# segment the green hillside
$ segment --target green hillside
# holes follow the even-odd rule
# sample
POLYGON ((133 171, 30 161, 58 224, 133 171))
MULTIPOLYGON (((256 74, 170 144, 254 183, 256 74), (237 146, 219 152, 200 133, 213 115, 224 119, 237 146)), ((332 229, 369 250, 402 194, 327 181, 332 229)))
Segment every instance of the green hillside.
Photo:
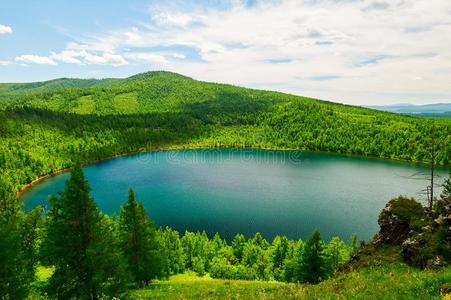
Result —
POLYGON ((274 92, 249 89, 227 85, 202 82, 177 74, 165 72, 149 72, 122 79, 60 79, 44 82, 0 85, 0 167, 9 173, 14 185, 18 187, 52 171, 70 166, 79 156, 88 161, 136 151, 175 147, 245 147, 291 149, 322 151, 414 161, 428 161, 430 145, 435 144, 437 164, 450 165, 451 119, 430 119, 416 118, 274 92))
POLYGON ((149 288, 130 292, 130 299, 259 299, 392 299, 443 299, 440 290, 441 286, 451 281, 451 269, 443 269, 439 271, 423 271, 400 264, 387 264, 382 266, 354 271, 340 274, 317 285, 302 285, 291 283, 227 280, 222 280, 186 275, 177 275, 172 277, 167 281, 157 281, 149 288))
MULTIPOLYGON (((131 290, 126 298, 139 300, 152 299, 272 299, 276 300, 283 299, 445 299, 440 291, 442 287, 451 281, 451 268, 446 269, 422 271, 399 263, 386 263, 382 265, 339 274, 317 285, 300 284, 279 282, 213 279, 208 276, 199 277, 194 273, 189 273, 171 276, 168 280, 154 281, 150 287, 143 289, 131 290)), ((45 284, 50 274, 48 269, 40 268, 38 272, 38 280, 34 283, 36 287, 45 284)), ((38 293, 32 293, 29 299, 44 299, 38 293)))

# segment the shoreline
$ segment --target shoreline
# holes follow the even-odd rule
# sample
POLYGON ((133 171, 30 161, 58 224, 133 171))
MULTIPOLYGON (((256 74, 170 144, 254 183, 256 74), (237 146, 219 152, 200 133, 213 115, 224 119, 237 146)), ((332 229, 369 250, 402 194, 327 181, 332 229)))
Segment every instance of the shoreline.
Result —
MULTIPOLYGON (((135 155, 140 153, 155 152, 176 150, 193 149, 202 149, 198 147, 194 148, 184 147, 183 146, 179 147, 171 147, 166 148, 150 149, 143 149, 136 151, 129 152, 121 154, 118 154, 98 159, 90 161, 86 161, 82 163, 82 166, 85 166, 102 162, 115 159, 117 158, 130 156, 135 155)), ((54 177, 63 173, 69 172, 73 167, 65 167, 60 169, 55 170, 47 174, 40 176, 31 182, 22 186, 16 193, 16 197, 21 197, 32 188, 48 178, 54 177)))
MULTIPOLYGON (((231 147, 225 146, 216 147, 210 146, 194 146, 184 145, 182 146, 174 146, 152 149, 144 149, 110 156, 90 161, 83 162, 81 166, 85 166, 95 164, 122 157, 132 156, 140 153, 159 152, 163 151, 184 150, 218 149, 247 149, 273 151, 296 151, 300 152, 326 154, 349 157, 373 159, 387 161, 421 165, 429 165, 429 162, 387 158, 372 156, 366 156, 342 153, 323 151, 313 151, 298 149, 262 147, 243 147, 235 146, 231 147)), ((47 174, 40 176, 31 182, 22 186, 16 194, 19 199, 22 196, 35 186, 47 179, 70 171, 72 167, 64 167, 64 168, 55 170, 47 174)), ((438 168, 450 168, 450 166, 444 165, 439 165, 438 168)))

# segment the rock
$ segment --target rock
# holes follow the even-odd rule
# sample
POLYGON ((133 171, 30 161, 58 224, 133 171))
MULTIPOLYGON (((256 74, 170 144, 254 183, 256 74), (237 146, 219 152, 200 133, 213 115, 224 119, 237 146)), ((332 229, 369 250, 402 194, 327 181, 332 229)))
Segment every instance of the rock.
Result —
POLYGON ((441 267, 445 265, 443 258, 440 256, 435 256, 427 261, 426 266, 426 267, 431 268, 436 268, 441 267))
MULTIPOLYGON (((418 235, 418 232, 414 230, 410 230, 408 234, 408 237, 412 237, 416 235, 417 233, 418 235)), ((422 227, 424 228, 426 227, 422 227)), ((423 230, 425 229, 421 229, 423 230)))
POLYGON ((405 239, 408 235, 410 231, 409 222, 401 219, 390 211, 390 206, 381 212, 378 222, 380 226, 380 230, 377 238, 377 242, 382 243, 401 244, 405 239))
POLYGON ((432 230, 432 226, 430 225, 429 225, 422 227, 421 230, 424 231, 431 231, 432 230))
MULTIPOLYGON (((402 253, 404 261, 412 265, 416 265, 419 263, 418 260, 419 255, 421 251, 421 245, 420 241, 414 238, 410 238, 405 240, 402 244, 402 253)), ((425 262, 420 262, 421 265, 425 264, 425 262)))
POLYGON ((440 289, 440 294, 443 296, 451 294, 451 284, 447 283, 447 284, 442 285, 440 289))
POLYGON ((434 221, 434 223, 438 225, 442 225, 445 224, 446 219, 445 218, 443 215, 439 215, 434 221))

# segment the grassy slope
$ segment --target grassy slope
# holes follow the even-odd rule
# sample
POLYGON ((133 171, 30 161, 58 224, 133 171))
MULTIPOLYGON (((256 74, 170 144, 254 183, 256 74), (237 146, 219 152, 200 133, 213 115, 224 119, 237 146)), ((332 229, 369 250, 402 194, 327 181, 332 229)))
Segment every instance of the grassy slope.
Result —
POLYGON ((383 246, 375 250, 371 244, 362 248, 357 259, 349 263, 346 268, 338 272, 331 278, 317 285, 270 282, 224 280, 211 279, 205 276, 201 278, 189 274, 172 276, 169 281, 157 281, 150 288, 132 291, 129 297, 133 299, 300 299, 435 299, 443 299, 440 290, 443 285, 451 283, 451 267, 434 270, 420 270, 401 263, 399 246, 383 246))
POLYGON ((169 281, 158 281, 149 288, 141 290, 136 290, 130 293, 130 298, 135 299, 300 299, 428 299, 441 299, 440 288, 443 284, 451 282, 451 268, 434 271, 421 271, 408 267, 403 264, 388 264, 385 265, 341 273, 332 278, 317 285, 302 285, 289 283, 227 280, 222 280, 196 277, 195 275, 178 275, 171 277, 169 281))
MULTIPOLYGON (((363 251, 358 260, 350 263, 346 269, 342 270, 329 279, 317 285, 256 281, 211 279, 209 276, 199 277, 192 273, 171 276, 168 280, 152 282, 151 287, 129 291, 125 298, 132 299, 275 299, 397 299, 443 299, 440 290, 442 286, 451 283, 451 267, 434 270, 428 270, 422 271, 399 262, 399 247, 386 246, 374 251, 363 251)), ((29 299, 44 299, 38 292, 39 287, 44 285, 47 279, 51 276, 52 270, 48 268, 38 267, 37 272, 37 279, 34 285, 35 291, 31 293, 29 299)))

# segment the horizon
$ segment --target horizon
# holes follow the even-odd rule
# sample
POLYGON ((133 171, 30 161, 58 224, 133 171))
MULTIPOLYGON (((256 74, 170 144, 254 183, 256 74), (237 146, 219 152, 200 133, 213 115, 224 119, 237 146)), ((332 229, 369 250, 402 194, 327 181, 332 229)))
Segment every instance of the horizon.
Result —
POLYGON ((105 78, 124 78, 148 70, 163 70, 177 73, 202 81, 230 84, 242 87, 275 91, 352 105, 398 105, 402 103, 421 105, 440 103, 451 103, 451 45, 442 42, 451 32, 451 2, 443 0, 433 0, 425 4, 421 0, 397 1, 278 0, 226 0, 180 1, 136 0, 120 3, 101 0, 94 3, 84 0, 74 3, 57 3, 45 0, 33 8, 22 1, 4 4, 0 14, 0 82, 11 83, 44 81, 62 78, 98 79, 105 78))

